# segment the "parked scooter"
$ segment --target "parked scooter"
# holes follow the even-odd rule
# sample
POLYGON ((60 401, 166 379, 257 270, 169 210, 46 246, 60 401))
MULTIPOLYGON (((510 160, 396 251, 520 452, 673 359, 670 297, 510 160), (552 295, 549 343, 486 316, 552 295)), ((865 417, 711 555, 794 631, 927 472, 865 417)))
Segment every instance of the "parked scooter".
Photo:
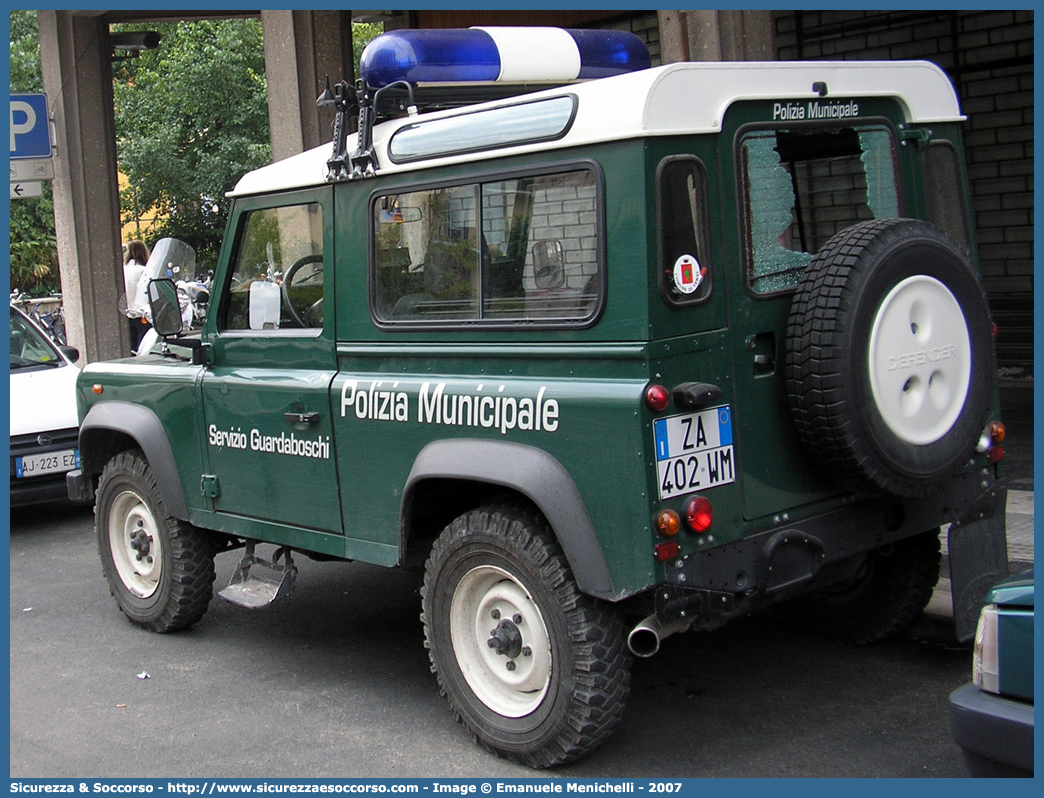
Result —
POLYGON ((209 270, 206 274, 200 273, 186 279, 176 281, 179 299, 183 299, 182 306, 186 329, 196 329, 201 327, 207 311, 213 276, 213 272, 209 270), (185 313, 186 305, 190 312, 185 313))

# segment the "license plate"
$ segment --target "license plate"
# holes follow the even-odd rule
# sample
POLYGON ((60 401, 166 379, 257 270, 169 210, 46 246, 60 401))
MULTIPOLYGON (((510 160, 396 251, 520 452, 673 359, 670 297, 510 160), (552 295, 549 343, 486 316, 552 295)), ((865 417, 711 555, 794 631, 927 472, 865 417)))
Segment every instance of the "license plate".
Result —
POLYGON ((15 463, 16 478, 29 478, 54 473, 60 473, 67 472, 80 467, 80 454, 77 448, 24 456, 16 458, 15 463))
POLYGON ((730 406, 725 405, 695 413, 654 420, 654 435, 660 499, 666 499, 735 482, 735 463, 730 406))

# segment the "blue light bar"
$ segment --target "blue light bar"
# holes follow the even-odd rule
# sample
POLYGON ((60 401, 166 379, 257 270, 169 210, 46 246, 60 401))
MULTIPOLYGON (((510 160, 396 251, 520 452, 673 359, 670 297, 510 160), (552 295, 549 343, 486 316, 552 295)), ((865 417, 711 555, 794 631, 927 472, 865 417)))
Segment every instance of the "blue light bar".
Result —
POLYGON ((644 43, 632 33, 615 30, 570 30, 558 28, 521 28, 487 27, 483 28, 392 31, 378 36, 366 46, 360 60, 360 75, 371 88, 379 88, 401 80, 413 83, 566 82, 579 79, 595 79, 649 68, 652 60, 644 43))

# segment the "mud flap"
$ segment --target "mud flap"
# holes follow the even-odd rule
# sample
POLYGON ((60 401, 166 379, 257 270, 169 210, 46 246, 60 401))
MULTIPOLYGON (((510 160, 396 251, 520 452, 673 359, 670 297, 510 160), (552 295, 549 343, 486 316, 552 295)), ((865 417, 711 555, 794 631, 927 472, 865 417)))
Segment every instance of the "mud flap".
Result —
POLYGON ((974 636, 979 614, 987 591, 1009 573, 1006 539, 1006 489, 994 486, 965 514, 951 525, 948 534, 948 553, 954 626, 958 641, 966 642, 974 636))

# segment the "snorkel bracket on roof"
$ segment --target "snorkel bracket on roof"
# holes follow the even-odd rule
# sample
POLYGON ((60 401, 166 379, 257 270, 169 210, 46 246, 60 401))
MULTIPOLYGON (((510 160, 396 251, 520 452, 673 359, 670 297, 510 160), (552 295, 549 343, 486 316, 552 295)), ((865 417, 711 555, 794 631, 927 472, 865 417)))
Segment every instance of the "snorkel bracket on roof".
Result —
POLYGON ((333 107, 335 114, 333 125, 333 153, 327 163, 327 182, 337 182, 375 175, 379 165, 373 146, 372 135, 373 126, 378 120, 377 107, 385 91, 405 89, 407 101, 404 109, 401 100, 395 103, 389 111, 396 114, 404 110, 410 116, 418 114, 414 98, 414 87, 408 81, 400 80, 375 90, 362 79, 357 80, 354 88, 343 80, 331 89, 327 78, 327 87, 317 100, 317 105, 321 107, 333 107), (352 118, 358 118, 358 142, 356 150, 349 156, 347 141, 352 118))

